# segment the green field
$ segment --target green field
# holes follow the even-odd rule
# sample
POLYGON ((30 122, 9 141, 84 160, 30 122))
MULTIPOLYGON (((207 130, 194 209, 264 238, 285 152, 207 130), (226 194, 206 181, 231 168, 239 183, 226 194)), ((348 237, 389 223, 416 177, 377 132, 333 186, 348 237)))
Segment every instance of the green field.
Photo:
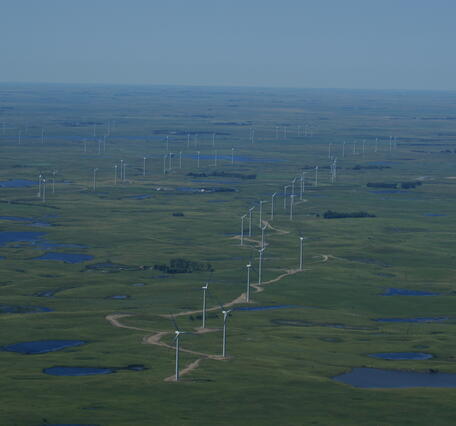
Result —
POLYGON ((456 373, 456 328, 454 279, 456 206, 456 116, 451 114, 456 103, 455 93, 116 86, 5 85, 0 85, 0 182, 21 178, 37 183, 40 173, 46 180, 45 201, 36 185, 18 188, 0 187, 0 217, 0 269, 0 346, 40 340, 70 339, 83 340, 88 344, 49 353, 29 355, 0 350, 1 425, 89 424, 96 425, 445 425, 454 423, 455 388, 361 389, 331 379, 356 367, 456 373), (233 310, 228 320, 228 357, 221 360, 223 316, 219 305, 229 304, 246 291, 247 263, 252 262, 252 284, 258 284, 259 201, 264 199, 263 219, 270 222, 271 194, 276 192, 274 218, 265 232, 262 292, 252 288, 252 304, 235 303, 231 307, 292 305, 279 310, 233 310), (203 283, 209 282, 207 333, 181 336, 181 369, 200 359, 200 363, 177 381, 165 380, 174 374, 173 323, 167 316, 174 314, 181 330, 197 331, 201 324, 201 313, 178 314, 201 310, 203 283), (72 377, 43 374, 43 369, 58 366, 119 368, 143 364, 144 371, 119 370, 112 374, 72 377), (153 268, 177 258, 211 265, 213 272, 170 273, 153 268), (368 355, 381 352, 425 352, 434 355, 431 360, 381 360, 368 355), (94 259, 79 263, 34 259, 46 253, 86 254, 94 259), (296 177, 294 216, 283 205, 282 189, 296 177), (241 218, 253 205, 252 237, 240 245, 241 218), (3 242, 4 232, 40 232, 33 242, 3 242), (382 296, 389 288, 437 293, 432 296, 382 296), (326 210, 344 213, 367 212, 375 217, 324 219, 326 210), (377 322, 382 318, 434 318, 446 318, 436 322, 377 322), (304 236, 304 269, 299 272, 299 237, 304 236), (26 310, 36 306, 50 308, 51 312, 11 313, 11 309, 26 310), (329 156, 337 157, 337 177, 331 182, 329 156), (368 187, 367 183, 398 184, 396 189, 368 187), (302 201, 299 193, 301 172, 306 172, 302 201), (420 182, 415 188, 401 188, 401 182, 420 182), (121 159, 125 166, 125 179, 119 178, 121 159), (108 319, 117 314, 120 327, 108 319), (318 183, 315 187, 315 166, 319 166, 318 183), (30 218, 20 222, 10 217, 30 218), (40 221, 52 226, 35 226, 40 221))

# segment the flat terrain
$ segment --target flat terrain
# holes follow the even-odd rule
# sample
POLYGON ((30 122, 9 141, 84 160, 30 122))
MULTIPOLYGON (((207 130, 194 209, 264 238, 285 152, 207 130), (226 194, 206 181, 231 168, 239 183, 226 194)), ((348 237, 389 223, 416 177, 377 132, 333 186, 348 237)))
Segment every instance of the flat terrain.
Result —
POLYGON ((332 378, 360 367, 427 373, 456 373, 456 330, 454 272, 456 241, 456 136, 455 93, 163 87, 0 85, 0 342, 1 424, 36 426, 58 424, 99 425, 419 425, 453 424, 456 389, 450 387, 358 388, 332 378), (9 351, 8 345, 47 340, 74 340, 86 343, 49 352, 30 354, 9 351), (110 368, 110 375, 61 376, 44 373, 50 367, 110 368), (181 335, 181 380, 175 383, 174 317, 180 329, 196 333, 181 335), (380 353, 427 353, 431 359, 394 360, 371 357, 380 353), (228 318, 227 357, 222 358, 222 307, 232 309, 228 318), (207 329, 201 330, 202 286, 209 282, 207 329), (261 284, 258 277, 261 240, 259 201, 263 201, 261 222, 265 228, 261 284), (251 263, 251 303, 245 303, 247 264, 251 263), (324 218, 327 210, 338 214, 369 213, 369 217, 324 218), (173 269, 172 259, 188 260, 186 273, 173 269), (303 239, 303 270, 299 269, 300 235, 303 239), (290 219, 291 182, 294 178, 294 208, 290 219), (331 179, 330 166, 336 158, 337 174, 331 179), (241 218, 244 214, 244 239, 241 247, 241 218), (271 220, 271 197, 274 192, 274 216, 271 220), (248 213, 253 206, 250 237, 248 213))

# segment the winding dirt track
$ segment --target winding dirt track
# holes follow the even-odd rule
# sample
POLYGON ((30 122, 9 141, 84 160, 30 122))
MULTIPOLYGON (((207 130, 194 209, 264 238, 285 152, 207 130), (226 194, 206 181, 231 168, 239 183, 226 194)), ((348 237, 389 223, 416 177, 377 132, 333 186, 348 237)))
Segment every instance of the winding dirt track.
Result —
MULTIPOLYGON (((223 356, 194 351, 180 347, 180 351, 198 356, 199 358, 180 370, 180 376, 186 375, 198 367, 203 359, 224 360, 223 356)), ((175 333, 167 331, 160 331, 153 334, 144 336, 142 340, 142 344, 149 344, 163 347, 174 350, 175 346, 170 345, 162 341, 162 337, 175 333)), ((105 318, 111 325, 115 327, 147 332, 151 332, 151 330, 126 325, 119 320, 134 316, 133 314, 108 314, 105 318)), ((299 272, 303 272, 306 270, 290 269, 281 274, 275 278, 264 282, 261 285, 257 284, 250 284, 258 293, 264 291, 264 286, 272 284, 277 282, 288 276, 293 275, 299 272)), ((246 303, 246 293, 242 293, 241 295, 224 305, 226 308, 241 303, 246 303)), ((162 317, 169 318, 197 314, 202 313, 202 310, 195 310, 193 311, 188 311, 167 315, 162 315, 162 317)), ((196 328, 194 332, 197 334, 201 334, 220 331, 220 329, 208 329, 196 328)), ((287 234, 290 232, 273 227, 266 221, 262 221, 269 228, 280 234, 287 234)), ((320 255, 313 258, 321 258, 320 262, 327 262, 331 255, 320 255)), ((163 379, 168 382, 176 380, 174 375, 163 379)), ((207 311, 214 311, 220 308, 219 306, 214 306, 207 309, 207 311)), ((260 242, 252 239, 248 240, 260 244, 260 242)))

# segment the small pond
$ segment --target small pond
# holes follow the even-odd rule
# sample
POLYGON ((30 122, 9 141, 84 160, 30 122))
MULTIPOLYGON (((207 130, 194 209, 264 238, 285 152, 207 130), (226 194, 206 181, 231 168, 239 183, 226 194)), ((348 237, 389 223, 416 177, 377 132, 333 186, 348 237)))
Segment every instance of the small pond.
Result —
POLYGON ((14 188, 37 186, 37 181, 26 180, 22 179, 15 179, 11 180, 5 181, 0 181, 0 187, 5 188, 14 188))
POLYGON ((61 253, 49 252, 33 259, 34 260, 51 260, 62 261, 65 263, 70 263, 72 264, 85 262, 93 259, 93 256, 84 254, 61 253))
POLYGON ((28 313, 37 313, 52 312, 53 310, 49 308, 45 307, 35 306, 28 306, 8 305, 0 304, 0 314, 11 313, 11 314, 28 313))
POLYGON ((233 310, 238 311, 261 311, 266 310, 283 309, 298 308, 302 308, 302 306, 296 305, 272 305, 270 306, 252 306, 238 307, 233 309, 233 310))
POLYGON ((370 358, 371 357, 387 360, 427 360, 433 358, 433 354, 418 352, 398 352, 394 353, 379 353, 369 354, 370 358))
POLYGON ((395 370, 368 368, 354 368, 349 372, 333 377, 334 380, 360 388, 401 388, 424 387, 456 387, 456 374, 435 372, 419 372, 395 370))
POLYGON ((374 321, 381 322, 397 322, 416 323, 421 323, 438 322, 442 322, 448 320, 448 317, 417 317, 413 318, 384 318, 374 319, 374 321))
POLYGON ((436 296, 440 294, 441 293, 424 291, 413 290, 403 289, 393 288, 389 288, 381 295, 386 296, 436 296))
POLYGON ((43 370, 44 373, 47 374, 59 376, 77 376, 98 375, 109 374, 114 373, 121 370, 136 371, 142 371, 146 368, 142 365, 130 365, 126 367, 78 367, 60 366, 56 366, 44 369, 43 370))
POLYGON ((79 346, 84 344, 87 342, 80 340, 44 340, 42 341, 36 341, 19 343, 3 346, 1 349, 6 351, 22 353, 23 354, 39 354, 57 351, 70 347, 79 346))

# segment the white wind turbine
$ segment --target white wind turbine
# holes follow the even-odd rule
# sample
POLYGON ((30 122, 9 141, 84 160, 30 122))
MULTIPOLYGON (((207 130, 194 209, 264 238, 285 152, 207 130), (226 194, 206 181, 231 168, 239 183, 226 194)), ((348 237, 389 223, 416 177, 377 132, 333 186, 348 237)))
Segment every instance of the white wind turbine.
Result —
POLYGON ((245 219, 247 215, 245 213, 242 217, 241 215, 241 226, 240 241, 240 245, 243 246, 244 232, 244 219, 245 219))
POLYGON ((249 237, 253 236, 252 235, 252 212, 255 208, 255 206, 254 206, 249 209, 249 237))
POLYGON ((250 302, 250 272, 251 266, 252 266, 250 262, 246 265, 247 269, 247 280, 246 297, 246 301, 247 303, 250 302))
POLYGON ((175 329, 175 339, 174 337, 175 345, 175 380, 178 381, 180 377, 179 374, 179 367, 180 337, 181 334, 194 334, 196 333, 192 333, 179 330, 179 329, 175 320, 173 316, 172 319, 175 329))
POLYGON ((207 281, 203 287, 202 285, 203 295, 203 299, 202 318, 202 328, 205 329, 206 327, 206 295, 208 288, 208 283, 207 281))
POLYGON ((272 194, 271 199, 271 214, 270 219, 272 223, 274 216, 274 199, 277 194, 277 192, 276 192, 272 194))

